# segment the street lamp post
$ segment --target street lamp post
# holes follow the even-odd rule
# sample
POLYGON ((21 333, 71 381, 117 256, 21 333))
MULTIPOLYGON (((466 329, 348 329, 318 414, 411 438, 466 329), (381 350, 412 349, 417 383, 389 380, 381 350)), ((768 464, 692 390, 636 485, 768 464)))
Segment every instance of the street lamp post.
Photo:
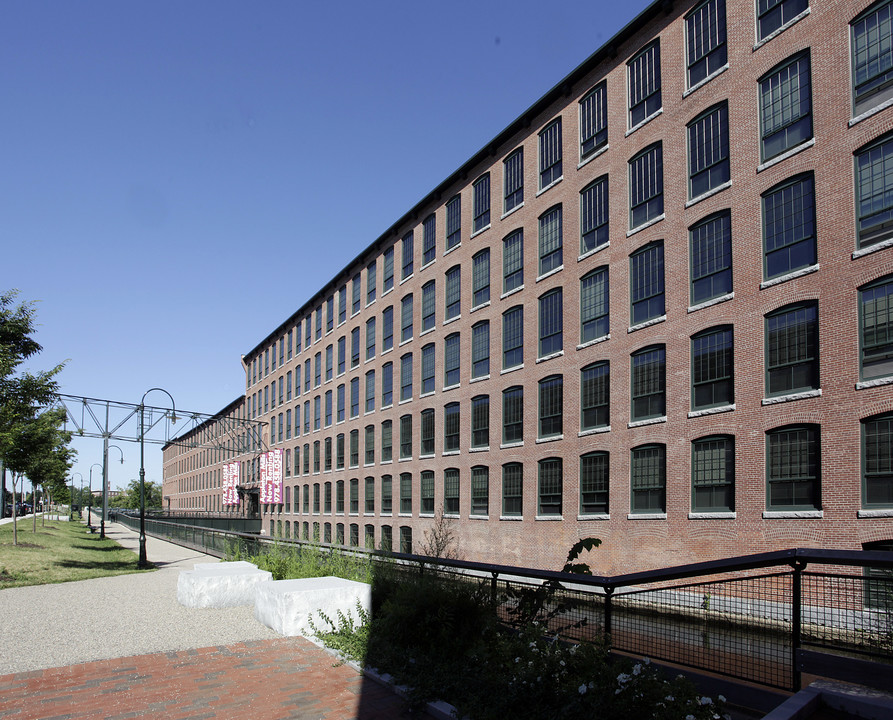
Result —
POLYGON ((76 472, 71 475, 70 492, 69 517, 69 521, 73 521, 74 517, 74 512, 73 508, 74 504, 74 475, 78 475, 81 477, 81 481, 83 481, 83 476, 80 472, 76 472))
POLYGON ((108 434, 103 437, 103 462, 102 466, 103 470, 102 509, 100 539, 105 539, 105 524, 108 513, 108 449, 111 447, 118 449, 121 454, 121 464, 124 464, 124 459, 123 452, 119 446, 115 445, 109 445, 108 440, 108 434))
POLYGON ((175 401, 169 392, 160 387, 151 388, 144 393, 139 406, 140 416, 140 518, 139 551, 138 567, 142 569, 149 567, 146 552, 145 517, 145 479, 144 456, 145 424, 145 397, 151 392, 157 390, 163 392, 170 398, 172 405, 171 421, 176 423, 175 401))
POLYGON ((98 463, 94 463, 90 466, 89 473, 89 490, 88 513, 88 528, 90 528, 92 533, 92 513, 91 515, 92 507, 92 470, 94 466, 99 466, 101 470, 103 468, 102 464, 98 463))

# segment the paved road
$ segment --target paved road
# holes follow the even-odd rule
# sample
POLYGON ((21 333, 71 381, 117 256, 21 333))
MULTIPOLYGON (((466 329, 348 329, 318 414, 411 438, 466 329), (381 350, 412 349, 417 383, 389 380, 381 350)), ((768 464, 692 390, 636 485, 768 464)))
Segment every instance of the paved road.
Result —
MULTIPOLYGON (((0 590, 0 718, 115 718, 147 716, 177 720, 189 718, 298 718, 304 720, 384 720, 404 716, 405 703, 389 688, 367 679, 346 664, 335 668, 333 656, 303 638, 283 638, 254 619, 252 608, 199 609, 180 607, 175 598, 179 569, 192 569, 195 562, 215 562, 216 558, 152 538, 147 539, 147 558, 160 569, 154 572, 94 579, 62 584, 0 590)), ((138 534, 112 522, 105 527, 107 536, 138 552, 138 534)))

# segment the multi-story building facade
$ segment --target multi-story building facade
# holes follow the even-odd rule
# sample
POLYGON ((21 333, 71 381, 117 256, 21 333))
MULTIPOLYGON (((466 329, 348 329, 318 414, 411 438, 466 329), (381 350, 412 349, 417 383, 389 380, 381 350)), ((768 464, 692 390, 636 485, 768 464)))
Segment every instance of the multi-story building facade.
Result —
MULTIPOLYGON (((243 358, 246 375, 245 413, 268 423, 265 445, 284 451, 284 502, 261 508, 265 530, 337 543, 415 548, 441 511, 449 518, 465 558, 555 569, 578 537, 601 537, 592 565, 604 574, 795 546, 893 547, 893 54, 893 4, 818 0, 708 0, 653 4, 408 212, 243 358)), ((246 461, 243 493, 254 493, 257 471, 246 461)))

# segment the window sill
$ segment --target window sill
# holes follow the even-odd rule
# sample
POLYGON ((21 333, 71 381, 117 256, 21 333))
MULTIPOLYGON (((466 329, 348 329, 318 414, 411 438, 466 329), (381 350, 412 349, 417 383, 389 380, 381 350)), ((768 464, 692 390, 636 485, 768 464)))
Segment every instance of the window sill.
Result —
POLYGON ((437 392, 434 390, 431 391, 420 393, 420 399, 434 395, 437 392))
POLYGON ((536 521, 563 521, 563 515, 536 515, 535 518, 536 521))
POLYGON ((782 33, 790 27, 798 22, 810 14, 811 8, 807 7, 803 12, 796 16, 780 27, 756 43, 753 48, 754 52, 761 47, 782 33))
POLYGON ((392 284, 391 287, 386 288, 382 293, 381 297, 383 298, 390 293, 393 292, 394 287, 393 286, 393 277, 391 280, 392 284))
POLYGON ((558 178, 554 180, 549 184, 541 189, 536 193, 535 197, 538 197, 545 193, 554 187, 558 184, 563 180, 563 175, 558 178))
POLYGON ((393 517, 392 512, 381 512, 379 516, 380 517, 393 517))
POLYGON ((564 439, 563 433, 561 434, 544 438, 536 438, 536 444, 543 444, 552 442, 561 441, 564 439))
POLYGON ((577 166, 577 170, 579 170, 600 156, 604 153, 609 149, 609 144, 606 143, 605 145, 598 149, 591 155, 585 158, 581 159, 577 166))
POLYGON ((665 322, 667 318, 666 314, 660 316, 638 324, 628 328, 628 335, 639 330, 658 324, 665 322))
POLYGON ((893 237, 891 237, 866 247, 855 250, 852 254, 852 259, 854 260, 873 253, 893 246, 893 237))
POLYGON ((504 220, 505 219, 519 210, 524 207, 524 201, 515 206, 510 210, 506 211, 501 215, 500 220, 504 220))
POLYGON ((893 518, 893 509, 865 509, 857 511, 857 518, 893 518))
POLYGON ((470 312, 472 313, 490 306, 491 303, 488 299, 487 301, 471 308, 470 312))
POLYGON ((658 424, 665 423, 667 422, 667 416, 658 417, 635 421, 628 422, 628 428, 634 428, 641 427, 658 424))
POLYGON ((809 266, 787 274, 768 280, 761 282, 760 287, 761 290, 811 274, 817 272, 821 266, 817 263, 817 264, 809 266))
POLYGON ((761 404, 764 406, 796 401, 816 397, 821 397, 822 393, 821 388, 807 391, 765 398, 761 399, 761 404))
POLYGON ((398 348, 402 347, 407 344, 411 342, 412 342, 413 338, 411 336, 410 338, 403 340, 398 344, 398 348))
POLYGON ((644 119, 637 124, 626 131, 625 137, 628 137, 635 132, 646 125, 659 116, 664 112, 662 107, 656 111, 649 116, 644 119))
POLYGON ((578 515, 576 519, 579 521, 601 521, 610 520, 611 517, 609 513, 596 513, 594 514, 582 514, 578 515))
POLYGON ((412 279, 414 275, 414 273, 410 273, 409 275, 404 277, 400 280, 399 285, 402 285, 412 279))
POLYGON ((690 512, 688 515, 688 519, 692 520, 701 519, 737 519, 737 513, 733 511, 732 512, 726 511, 718 511, 714 512, 706 511, 701 512, 690 512))
POLYGON ((591 250, 588 251, 578 256, 577 261, 580 262, 600 252, 605 249, 610 247, 610 239, 604 243, 591 250))
POLYGON ((436 262, 436 256, 435 258, 431 260, 426 263, 422 263, 421 270, 424 270, 429 267, 435 264, 436 262))
POLYGON ((470 379, 470 384, 488 380, 491 378, 490 374, 485 375, 476 377, 470 379))
POLYGON ((869 109, 852 118, 848 123, 848 127, 852 127, 858 123, 888 108, 893 105, 893 98, 889 98, 876 106, 869 109))
POLYGON ((381 352, 381 356, 383 356, 393 351, 393 345, 391 345, 391 347, 386 348, 388 349, 383 349, 381 352))
POLYGON ((610 339, 611 337, 610 333, 602 336, 578 345, 576 346, 576 350, 581 350, 601 343, 606 341, 610 339))
POLYGON ((425 513, 420 512, 419 515, 420 518, 433 518, 435 517, 434 513, 425 512, 425 513))
POLYGON ((761 514, 764 519, 823 519, 823 510, 795 510, 793 511, 765 511, 761 514))
POLYGON ((470 514, 468 517, 469 520, 489 520, 489 515, 470 514))
POLYGON ((737 406, 734 404, 702 409, 688 412, 687 418, 694 418, 713 415, 735 411, 737 406))
POLYGON ((398 402, 398 406, 406 404, 412 402, 413 398, 410 396, 409 398, 403 399, 398 402))
POLYGON ((578 432, 578 437, 585 437, 600 434, 606 433, 611 431, 611 425, 601 427, 586 429, 578 432))
POLYGON ((727 63, 691 87, 687 90, 683 92, 683 99, 687 97, 729 69, 729 64, 727 63))
POLYGON ((523 363, 522 364, 514 366, 504 369, 500 371, 500 375, 504 375, 521 370, 525 367, 523 363))
POLYGON ((643 224, 629 230, 626 234, 627 238, 628 238, 660 222, 664 220, 666 216, 665 213, 661 213, 661 214, 655 217, 643 224))
POLYGON ((412 518, 414 514, 410 513, 401 512, 397 515, 400 517, 412 518))
POLYGON ((420 337, 422 337, 436 330, 436 325, 426 329, 421 330, 419 338, 420 337))
POLYGON ((537 358, 536 363, 537 364, 559 357, 564 356, 564 350, 558 351, 545 356, 537 358))
POLYGON ((728 301, 734 299, 735 295, 734 292, 731 292, 689 307, 686 312, 691 313, 728 301))
POLYGON ((443 451, 441 455, 441 457, 443 457, 459 455, 461 451, 459 450, 452 450, 448 451, 443 451))
POLYGON ((536 278, 535 283, 538 283, 560 272, 564 269, 563 264, 553 269, 544 274, 540 275, 536 278))
POLYGON ((461 319, 461 313, 459 314, 454 316, 446 319, 443 321, 442 326, 444 327, 461 319))
POLYGON ((420 454, 418 459, 420 460, 431 459, 436 457, 434 453, 429 453, 431 454, 420 454))
POLYGON ((393 462, 393 460, 383 460, 378 464, 383 465, 391 465, 393 462))
POLYGON ((500 515, 499 520, 502 521, 523 521, 523 515, 500 515))
POLYGON ((461 241, 460 242, 444 251, 443 256, 446 257, 446 256, 460 248, 462 244, 461 241))
POLYGON ((668 515, 664 512, 665 513, 630 513, 626 516, 628 520, 666 520, 668 515))
POLYGON ((523 441, 519 441, 521 442, 516 442, 504 444, 500 444, 500 449, 512 449, 516 448, 523 447, 524 443, 523 441))
POLYGON ((403 457, 399 458, 398 463, 412 462, 413 458, 411 456, 409 457, 403 457))
POLYGON ((489 444, 488 446, 474 447, 469 448, 469 453, 472 453, 489 452, 490 450, 489 444))
POLYGON ((812 138, 760 164, 757 168, 756 172, 759 173, 805 150, 814 146, 816 140, 812 138))
POLYGON ((490 229, 491 225, 489 222, 487 225, 475 231, 470 235, 470 239, 472 239, 490 229))
POLYGON ((446 392, 461 387, 461 383, 456 383, 456 384, 445 386, 442 388, 442 392, 446 392))
POLYGON ((393 407, 393 403, 389 403, 381 406, 380 410, 385 411, 383 410, 389 409, 393 407))
POLYGON ((711 189, 704 193, 686 202, 684 207, 687 209, 727 189, 732 187, 732 181, 730 180, 716 187, 711 189))
POLYGON ((376 300, 377 299, 372 299, 371 301, 367 301, 367 302, 365 305, 365 309, 367 309, 374 304, 375 304, 376 300))
POLYGON ((893 376, 889 377, 877 378, 858 382, 855 386, 855 390, 860 390, 883 386, 893 384, 893 376))

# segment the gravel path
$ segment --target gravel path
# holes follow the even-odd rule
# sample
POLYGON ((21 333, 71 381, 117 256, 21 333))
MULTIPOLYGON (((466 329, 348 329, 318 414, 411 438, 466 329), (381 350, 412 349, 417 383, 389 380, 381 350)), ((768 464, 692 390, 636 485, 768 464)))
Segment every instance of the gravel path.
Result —
MULTIPOLYGON (((252 607, 195 609, 180 606, 176 598, 178 573, 182 569, 192 569, 195 562, 216 562, 215 558, 152 538, 147 538, 147 558, 161 568, 155 572, 116 576, 60 584, 11 588, 0 591, 0 675, 69 665, 98 660, 230 644, 244 641, 279 638, 278 634, 255 620, 252 607)), ((120 524, 107 524, 106 535, 137 551, 138 535, 120 524)))

